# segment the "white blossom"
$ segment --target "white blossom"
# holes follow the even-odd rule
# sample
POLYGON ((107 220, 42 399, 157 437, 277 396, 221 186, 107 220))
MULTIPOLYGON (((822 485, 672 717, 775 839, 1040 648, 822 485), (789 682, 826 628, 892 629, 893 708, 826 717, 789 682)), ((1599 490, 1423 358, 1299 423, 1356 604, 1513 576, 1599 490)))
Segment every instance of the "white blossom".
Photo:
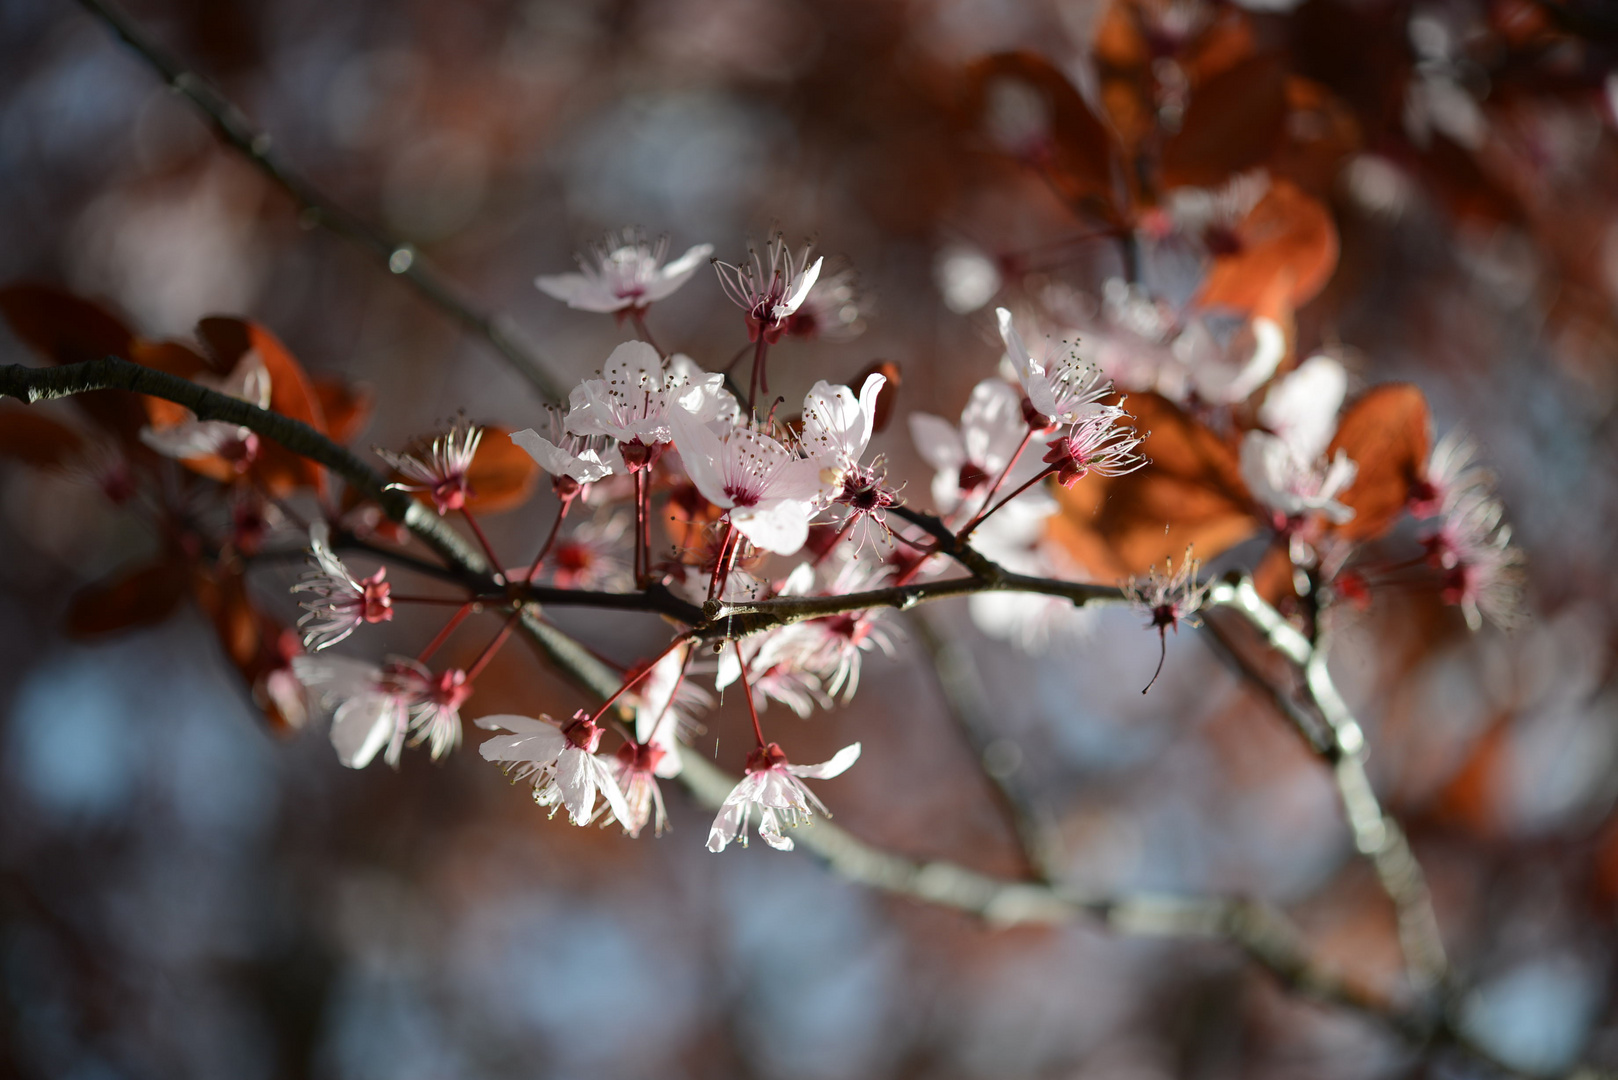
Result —
POLYGON ((776 440, 751 428, 735 427, 723 439, 684 408, 675 408, 669 414, 674 440, 689 477, 704 497, 728 513, 731 524, 759 548, 783 554, 794 554, 805 542, 809 521, 827 489, 816 462, 798 457, 776 440))
POLYGON ((516 715, 493 715, 479 718, 476 722, 481 728, 513 732, 485 740, 479 748, 484 759, 502 764, 515 780, 532 780, 536 803, 553 808, 566 807, 572 824, 584 826, 594 818, 597 794, 603 796, 619 821, 629 820, 632 816, 610 766, 596 754, 603 731, 582 711, 564 728, 546 716, 537 719, 516 715))
POLYGON ((649 245, 635 230, 627 229, 620 234, 607 236, 604 243, 594 246, 589 253, 577 256, 581 272, 542 276, 536 279, 536 285, 542 291, 576 309, 603 313, 641 309, 672 294, 691 277, 713 250, 710 244, 695 245, 674 261, 664 264, 668 243, 666 236, 649 245))
POLYGON ((781 833, 781 824, 793 827, 810 819, 816 811, 831 816, 823 802, 803 783, 803 779, 826 779, 836 777, 848 769, 859 758, 861 747, 858 742, 842 749, 830 760, 819 765, 801 766, 790 764, 777 744, 772 743, 749 754, 746 774, 727 796, 711 828, 707 844, 709 850, 718 853, 739 837, 744 847, 747 842, 746 834, 752 812, 757 808, 760 818, 757 833, 773 848, 783 851, 793 850, 793 841, 781 833))

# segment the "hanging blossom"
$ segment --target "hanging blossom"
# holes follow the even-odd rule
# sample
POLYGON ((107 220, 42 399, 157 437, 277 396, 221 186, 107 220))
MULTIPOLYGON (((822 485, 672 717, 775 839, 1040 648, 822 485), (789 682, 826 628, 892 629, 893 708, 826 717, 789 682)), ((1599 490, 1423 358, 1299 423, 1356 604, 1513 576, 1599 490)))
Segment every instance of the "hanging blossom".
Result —
POLYGON ((409 727, 409 710, 414 700, 412 691, 400 685, 384 667, 346 657, 329 655, 303 655, 291 657, 292 676, 305 688, 317 710, 331 717, 330 739, 342 765, 357 769, 366 767, 385 748, 384 761, 397 768, 409 727))
POLYGON ((1154 563, 1144 579, 1135 577, 1121 583, 1123 594, 1132 607, 1148 616, 1150 628, 1156 628, 1160 638, 1160 657, 1157 668, 1143 694, 1156 682, 1166 658, 1166 634, 1171 628, 1176 632, 1181 621, 1193 628, 1201 625, 1199 612, 1210 587, 1198 582, 1200 562, 1192 557, 1192 548, 1188 546, 1179 568, 1175 568, 1171 558, 1166 558, 1161 572, 1154 563))
POLYGON ((571 499, 589 485, 615 473, 621 474, 626 471, 616 444, 604 437, 576 435, 565 430, 565 421, 559 410, 547 406, 544 411, 546 419, 543 432, 533 428, 512 432, 511 441, 527 453, 553 480, 553 489, 559 498, 571 499))
MULTIPOLYGON (((893 658, 896 631, 888 617, 889 609, 880 608, 800 621, 767 636, 757 658, 766 679, 774 668, 811 674, 826 694, 848 703, 857 691, 865 654, 876 649, 893 658)), ((890 575, 890 568, 855 558, 843 560, 820 589, 815 588, 816 568, 807 562, 799 565, 789 576, 778 595, 811 595, 844 596, 880 587, 890 575)))
POLYGON ((667 814, 657 779, 677 777, 682 768, 678 743, 682 733, 697 726, 691 710, 711 704, 712 696, 685 676, 691 645, 672 650, 659 660, 637 686, 633 704, 636 716, 635 739, 625 741, 614 757, 612 772, 623 794, 628 816, 621 819, 608 803, 597 814, 605 825, 617 820, 628 834, 636 838, 650 821, 657 836, 667 828, 667 814))
POLYGON ((537 277, 537 288, 576 309, 602 313, 639 311, 670 295, 687 282, 712 251, 712 244, 695 245, 673 262, 663 263, 669 247, 666 235, 650 245, 639 231, 627 228, 618 234, 608 234, 602 242, 576 257, 582 272, 537 277))
POLYGON ((749 427, 734 427, 722 437, 682 406, 669 412, 675 442, 688 475, 705 499, 726 512, 731 525, 758 548, 789 555, 803 547, 809 522, 827 489, 816 461, 798 457, 778 441, 749 427))
POLYGON ((501 763, 513 780, 532 780, 536 802, 555 811, 565 806, 572 824, 584 826, 594 818, 597 793, 604 797, 618 821, 629 821, 632 816, 610 766, 596 754, 603 732, 582 710, 567 725, 560 725, 544 714, 538 719, 515 715, 496 715, 479 718, 476 723, 487 730, 505 730, 513 733, 484 740, 479 751, 486 760, 501 763))
POLYGON ((365 579, 356 578, 329 547, 329 530, 325 523, 316 521, 310 528, 309 564, 310 568, 290 591, 313 593, 317 599, 299 602, 306 612, 297 623, 303 630, 303 647, 313 651, 320 651, 345 639, 362 624, 390 621, 394 615, 385 565, 365 579))
POLYGON ((785 705, 801 718, 807 718, 817 707, 831 709, 835 702, 825 689, 820 676, 802 665, 800 654, 792 649, 790 639, 782 642, 783 629, 768 633, 752 635, 742 642, 742 660, 738 660, 732 648, 719 653, 715 683, 716 689, 723 691, 741 679, 743 661, 747 670, 746 686, 752 696, 754 707, 763 712, 771 699, 785 705))
POLYGON ((1504 520, 1504 505, 1497 499, 1473 491, 1462 496, 1448 509, 1437 531, 1424 539, 1430 563, 1442 572, 1442 600, 1461 607, 1469 629, 1479 631, 1485 618, 1506 630, 1521 621, 1523 553, 1511 544, 1512 529, 1504 520))
POLYGON ((1023 387, 1031 415, 1025 416, 1029 427, 1043 429, 1062 424, 1077 424, 1098 414, 1122 412, 1115 406, 1105 406, 1100 403, 1114 392, 1111 382, 1104 379, 1099 368, 1079 361, 1075 354, 1062 359, 1035 360, 1014 325, 1011 313, 1006 308, 996 308, 996 314, 1006 356, 1023 387))
POLYGON ((740 408, 723 385, 723 375, 705 373, 686 357, 674 356, 666 369, 657 351, 645 342, 631 341, 619 345, 610 356, 599 378, 585 380, 571 392, 564 430, 574 436, 606 438, 616 444, 626 471, 633 473, 652 464, 673 437, 669 419, 671 409, 681 407, 708 423, 724 423, 740 417, 740 408))
POLYGON ((749 821, 755 807, 759 813, 758 835, 772 847, 781 851, 793 850, 793 841, 781 833, 781 823, 794 827, 812 818, 815 811, 831 816, 824 803, 803 783, 803 779, 829 779, 841 774, 857 761, 861 750, 859 742, 845 747, 824 764, 807 766, 791 765, 777 743, 770 743, 749 753, 744 777, 727 796, 711 828, 707 843, 709 851, 720 852, 731 842, 738 839, 746 846, 749 821))
MULTIPOLYGON (((1018 393, 1004 381, 993 377, 978 383, 962 413, 959 427, 928 413, 911 413, 909 422, 912 438, 921 457, 936 469, 931 488, 934 504, 940 514, 952 515, 964 502, 980 497, 1006 468, 1029 430, 1018 393)), ((1043 517, 1055 512, 1055 502, 1043 491, 1035 488, 1006 506, 998 515, 1011 512, 1043 517)), ((1003 484, 1004 490, 1013 490, 1042 471, 1036 457, 1024 453, 1003 484)))
POLYGON ((799 310, 818 280, 824 259, 819 257, 809 265, 810 249, 807 245, 796 259, 781 234, 775 234, 766 247, 768 265, 755 249, 750 251, 750 261, 739 265, 733 265, 714 260, 724 292, 744 311, 751 341, 756 341, 762 336, 766 343, 774 345, 786 331, 789 319, 799 310))
MULTIPOLYGON (((249 428, 225 421, 204 421, 189 413, 186 420, 164 427, 145 426, 140 433, 141 442, 158 453, 171 458, 184 459, 217 455, 230 462, 236 473, 245 472, 257 455, 260 437, 249 428)), ((204 373, 193 378, 197 384, 264 409, 270 405, 272 390, 271 379, 267 369, 257 352, 248 352, 226 376, 219 377, 204 373)))
POLYGON ((374 451, 406 480, 388 484, 388 488, 429 495, 440 516, 463 508, 472 492, 469 474, 483 433, 481 428, 458 419, 447 432, 436 437, 424 448, 412 453, 400 454, 378 447, 374 451))

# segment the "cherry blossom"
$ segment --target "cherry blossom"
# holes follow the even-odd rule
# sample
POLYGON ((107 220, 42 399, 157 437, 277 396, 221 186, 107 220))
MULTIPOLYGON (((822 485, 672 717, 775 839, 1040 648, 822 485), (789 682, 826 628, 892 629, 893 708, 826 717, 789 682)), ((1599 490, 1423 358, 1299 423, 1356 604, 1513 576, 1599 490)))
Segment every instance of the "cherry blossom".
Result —
POLYGON ((1060 424, 1075 424, 1114 407, 1104 406, 1100 403, 1114 392, 1111 382, 1104 379, 1098 367, 1080 362, 1075 354, 1061 359, 1046 358, 1040 361, 1032 356, 1015 326, 1011 313, 1005 308, 996 308, 996 315, 1007 358, 1014 369, 1036 417, 1027 419, 1031 426, 1045 428, 1060 424))
POLYGON ((436 437, 422 450, 408 454, 398 454, 379 447, 374 451, 407 480, 388 484, 390 489, 427 493, 440 515, 463 508, 471 493, 469 472, 483 433, 480 427, 458 420, 449 431, 436 437))
POLYGON ((682 408, 708 423, 727 426, 740 420, 740 408, 723 386, 723 376, 704 373, 688 357, 674 356, 667 369, 657 351, 645 342, 631 341, 619 345, 609 357, 600 378, 586 380, 572 391, 565 429, 574 436, 605 437, 618 444, 626 470, 633 473, 653 463, 673 437, 669 419, 671 410, 682 408))
MULTIPOLYGON (((217 455, 229 461, 238 473, 245 471, 257 455, 259 436, 246 427, 224 421, 203 421, 190 414, 187 419, 166 427, 144 427, 139 434, 142 442, 156 452, 168 457, 183 459, 217 455)), ((194 380, 197 384, 264 409, 270 405, 272 389, 270 374, 257 352, 248 352, 223 378, 206 373, 197 375, 194 380)))
POLYGON ((793 850, 793 841, 781 833, 782 823, 792 828, 812 818, 815 812, 831 816, 824 803, 803 783, 803 779, 829 779, 841 774, 857 761, 861 750, 860 743, 848 745, 823 764, 807 766, 791 765, 778 744, 770 743, 753 751, 747 759, 745 776, 727 796, 711 828, 707 843, 709 851, 722 852, 728 844, 737 839, 746 847, 750 817, 756 807, 759 815, 758 835, 772 847, 781 851, 793 850))
POLYGON ((668 248, 667 236, 650 245, 636 230, 626 229, 620 234, 610 234, 586 254, 577 256, 581 272, 537 277, 537 288, 576 309, 604 313, 642 309, 672 294, 694 274, 703 260, 711 256, 712 244, 696 244, 674 261, 664 264, 668 248))
POLYGON ((397 658, 386 670, 388 677, 409 696, 410 746, 428 742, 432 758, 439 759, 459 746, 462 736, 459 709, 473 691, 466 672, 460 669, 448 669, 436 675, 418 661, 397 658))
POLYGON ((633 817, 609 765, 596 755, 603 732, 582 710, 564 727, 543 714, 538 720, 518 715, 495 715, 478 718, 477 725, 488 730, 506 730, 513 734, 495 736, 482 742, 479 753, 487 760, 502 763, 514 780, 533 780, 535 801, 554 810, 564 806, 573 825, 587 825, 594 816, 598 791, 604 797, 617 820, 624 823, 633 817))
POLYGON ((398 685, 381 666, 350 658, 330 655, 304 655, 291 658, 291 669, 295 679, 305 687, 317 711, 331 715, 330 739, 343 765, 357 769, 366 767, 385 746, 384 761, 397 768, 408 729, 412 693, 398 685))
POLYGON ((1157 669, 1142 693, 1146 693, 1159 677, 1166 654, 1166 634, 1169 629, 1177 630, 1181 621, 1194 628, 1202 624, 1197 613, 1206 598, 1209 587, 1198 582, 1199 561, 1192 557, 1192 550, 1189 545, 1177 570, 1170 559, 1166 559, 1162 571, 1153 565, 1144 579, 1136 577, 1122 583, 1123 594, 1133 607, 1149 617, 1149 626, 1157 630, 1160 638, 1160 657, 1157 669))
POLYGON ((848 386, 835 386, 823 380, 816 383, 804 399, 801 445, 808 457, 822 468, 827 485, 834 487, 842 485, 845 473, 857 469, 873 434, 878 399, 887 378, 879 373, 871 373, 863 384, 857 397, 848 386))
POLYGON ((1050 443, 1043 461, 1054 469, 1057 482, 1067 489, 1091 473, 1109 477, 1121 476, 1140 468, 1147 463, 1143 456, 1135 452, 1143 440, 1129 428, 1116 424, 1127 415, 1108 411, 1093 414, 1069 426, 1050 443))
POLYGON ((576 526, 555 545, 546 563, 550 570, 550 583, 559 588, 612 591, 633 586, 633 577, 629 563, 625 558, 625 540, 629 533, 631 518, 628 514, 603 511, 576 526))
POLYGON ((750 341, 756 341, 762 336, 765 342, 773 344, 785 333, 788 320, 803 304, 818 280, 824 260, 818 257, 809 265, 810 248, 806 247, 799 257, 794 257, 781 234, 776 234, 766 247, 767 265, 756 249, 751 251, 749 262, 737 265, 714 261, 724 291, 745 312, 750 341))
MULTIPOLYGON (((741 649, 747 670, 746 684, 755 707, 762 711, 772 699, 785 705, 800 717, 806 718, 817 708, 830 709, 835 702, 825 689, 820 676, 801 665, 801 655, 791 647, 791 639, 782 640, 786 630, 778 630, 770 633, 754 635, 744 640, 741 649)), ((722 691, 742 679, 742 663, 730 648, 719 653, 715 683, 716 689, 722 691)))
POLYGON ((723 439, 683 407, 671 410, 669 416, 675 442, 690 479, 706 499, 727 512, 729 522, 760 549, 791 555, 802 547, 815 506, 827 492, 818 463, 798 457, 778 441, 761 432, 745 427, 734 428, 723 439))
POLYGON ((1333 523, 1341 524, 1353 518, 1354 511, 1336 500, 1338 496, 1351 485, 1358 471, 1357 465, 1340 448, 1330 461, 1304 458, 1284 438, 1261 431, 1250 431, 1243 437, 1239 459, 1241 475, 1254 499, 1274 513, 1278 527, 1284 527, 1288 521, 1313 513, 1321 514, 1333 523))
POLYGON ((1485 618, 1502 628, 1513 628, 1521 619, 1523 554, 1511 544, 1512 529, 1504 520, 1504 507, 1498 500, 1473 491, 1460 497, 1447 511, 1437 531, 1425 539, 1429 561, 1443 573, 1441 596, 1445 602, 1460 606, 1470 630, 1479 631, 1485 618))
POLYGON ((553 477, 558 497, 569 498, 585 486, 626 470, 616 444, 602 438, 578 435, 568 432, 564 426, 565 421, 556 409, 546 408, 546 432, 531 428, 513 432, 510 437, 512 441, 530 455, 545 472, 553 477))
MULTIPOLYGON (((922 458, 936 470, 931 488, 934 504, 940 514, 951 515, 968 499, 980 497, 1008 466, 1030 429, 1023 417, 1020 395, 1003 380, 992 378, 978 383, 961 415, 959 428, 934 415, 913 412, 908 419, 913 440, 922 458)), ((1007 506, 1007 510, 1045 516, 1055 511, 1055 503, 1042 491, 1034 489, 1007 506)), ((1039 462, 1030 455, 1024 455, 1005 480, 1013 489, 1042 471, 1039 462)))
POLYGON ((657 780, 671 762, 678 763, 678 752, 666 750, 655 745, 626 741, 615 754, 610 769, 612 778, 622 793, 622 803, 625 813, 620 816, 617 806, 608 798, 595 813, 595 819, 600 819, 603 826, 618 821, 629 836, 637 838, 650 820, 654 825, 654 835, 661 835, 668 827, 666 809, 657 780))
POLYGON ((835 274, 819 276, 797 310, 787 318, 783 335, 811 340, 818 339, 834 342, 850 341, 862 334, 865 327, 863 316, 866 312, 856 287, 854 271, 844 268, 835 274))
POLYGON ((297 624, 303 628, 303 646, 313 651, 320 651, 347 638, 359 625, 392 620, 393 614, 390 587, 385 581, 386 567, 363 579, 355 577, 328 546, 329 531, 324 522, 317 522, 310 528, 309 569, 291 591, 313 593, 317 599, 299 602, 306 611, 297 624))
POLYGON ((1494 481, 1490 471, 1474 463, 1478 453, 1477 443, 1460 428, 1449 431, 1433 448, 1420 479, 1414 487, 1408 508, 1414 516, 1424 518, 1433 517, 1451 510, 1462 500, 1471 495, 1487 495, 1494 481))

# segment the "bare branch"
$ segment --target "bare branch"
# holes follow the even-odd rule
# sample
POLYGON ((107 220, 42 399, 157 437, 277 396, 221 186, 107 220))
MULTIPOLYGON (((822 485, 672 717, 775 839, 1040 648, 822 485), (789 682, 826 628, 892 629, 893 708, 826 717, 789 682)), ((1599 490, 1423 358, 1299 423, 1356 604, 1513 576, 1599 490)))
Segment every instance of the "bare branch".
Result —
POLYGON ((240 153, 297 204, 304 220, 320 226, 360 248, 393 275, 406 281, 418 294, 484 340, 547 399, 558 402, 564 398, 550 374, 548 362, 518 336, 508 320, 479 311, 461 296, 459 289, 431 267, 415 246, 391 237, 328 198, 308 180, 290 168, 274 150, 271 135, 252 126, 241 109, 146 34, 136 21, 110 0, 78 0, 85 9, 104 23, 170 85, 209 120, 222 141, 240 153))

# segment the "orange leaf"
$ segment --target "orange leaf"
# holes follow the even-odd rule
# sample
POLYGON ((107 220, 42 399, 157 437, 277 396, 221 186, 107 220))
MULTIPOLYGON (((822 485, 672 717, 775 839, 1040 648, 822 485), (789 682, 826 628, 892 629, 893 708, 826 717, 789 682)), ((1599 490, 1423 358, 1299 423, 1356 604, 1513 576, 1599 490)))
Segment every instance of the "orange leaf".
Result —
POLYGON ((510 431, 500 428, 485 428, 475 456, 468 472, 470 487, 467 509, 483 513, 494 513, 514 508, 526 500, 534 487, 539 470, 533 458, 510 440, 510 431))
POLYGON ((1162 180, 1167 187, 1186 186, 1212 187, 1222 183, 1234 174, 1263 163, 1281 138, 1286 115, 1285 69, 1279 57, 1255 56, 1225 70, 1194 90, 1179 130, 1167 140, 1162 153, 1162 180))
MULTIPOLYGON (((101 307, 61 289, 48 285, 21 284, 0 288, 0 311, 18 337, 42 356, 59 366, 114 356, 130 360, 133 334, 121 321, 101 307)), ((135 394, 119 390, 109 390, 73 396, 76 407, 129 446, 139 446, 139 432, 147 420, 135 394)))
POLYGON ((882 374, 887 380, 877 398, 873 431, 880 432, 886 428, 896 407, 898 395, 903 381, 899 364, 889 361, 876 361, 863 370, 847 385, 857 394, 868 378, 874 374, 882 374))
POLYGON ((1411 497, 1413 486, 1421 479, 1430 448, 1430 416, 1426 400, 1417 386, 1396 382, 1373 387, 1345 411, 1326 454, 1330 457, 1340 448, 1360 466, 1353 483, 1338 500, 1355 511, 1354 517, 1334 530, 1342 537, 1362 541, 1376 538, 1390 529, 1411 497))
POLYGON ((1140 448, 1150 463, 1138 471, 1114 479, 1091 475, 1068 490, 1055 490, 1062 512, 1052 526, 1052 537, 1065 546, 1096 575, 1133 576, 1171 557, 1178 561, 1188 545, 1194 545, 1198 559, 1209 560, 1253 534, 1258 524, 1248 508, 1251 500, 1241 479, 1235 452, 1217 435, 1158 394, 1130 396, 1128 403, 1137 430, 1150 432, 1140 448))
POLYGON ((1286 282, 1287 306, 1295 309, 1317 295, 1335 270, 1339 239, 1327 207, 1289 181, 1275 178, 1266 194, 1233 232, 1234 251, 1216 257, 1196 300, 1204 307, 1223 307, 1250 314, 1272 293, 1277 279, 1286 282))
POLYGON ((369 389, 338 378, 317 376, 311 381, 325 420, 327 435, 335 442, 346 444, 358 435, 369 421, 374 396, 369 389))
POLYGON ((29 407, 9 402, 0 407, 0 458, 7 458, 38 468, 60 468, 78 458, 84 450, 84 439, 71 428, 29 407))
MULTIPOLYGON (((196 332, 217 364, 228 372, 250 350, 265 364, 271 381, 270 410, 307 424, 324 434, 326 425, 319 397, 302 367, 273 333, 258 323, 236 318, 215 316, 201 319, 196 332)), ((252 469, 270 491, 281 497, 300 487, 312 487, 323 494, 325 490, 325 471, 319 466, 265 439, 252 469)))
MULTIPOLYGON (((1025 144, 1006 148, 1041 168, 1064 198, 1072 204, 1089 203, 1112 216, 1114 146, 1109 133, 1065 75, 1048 60, 1030 51, 998 53, 975 62, 967 72, 972 115, 984 125, 995 125, 996 113, 1008 94, 1015 110, 1028 103, 1044 115, 1021 118, 1032 126, 1034 131, 1009 133, 1025 144)), ((1007 132, 992 133, 1003 145, 1007 132)))
POLYGON ((88 585, 77 591, 70 601, 67 616, 67 631, 72 637, 89 638, 129 628, 160 623, 172 613, 188 590, 191 572, 184 562, 165 558, 122 575, 88 585))

